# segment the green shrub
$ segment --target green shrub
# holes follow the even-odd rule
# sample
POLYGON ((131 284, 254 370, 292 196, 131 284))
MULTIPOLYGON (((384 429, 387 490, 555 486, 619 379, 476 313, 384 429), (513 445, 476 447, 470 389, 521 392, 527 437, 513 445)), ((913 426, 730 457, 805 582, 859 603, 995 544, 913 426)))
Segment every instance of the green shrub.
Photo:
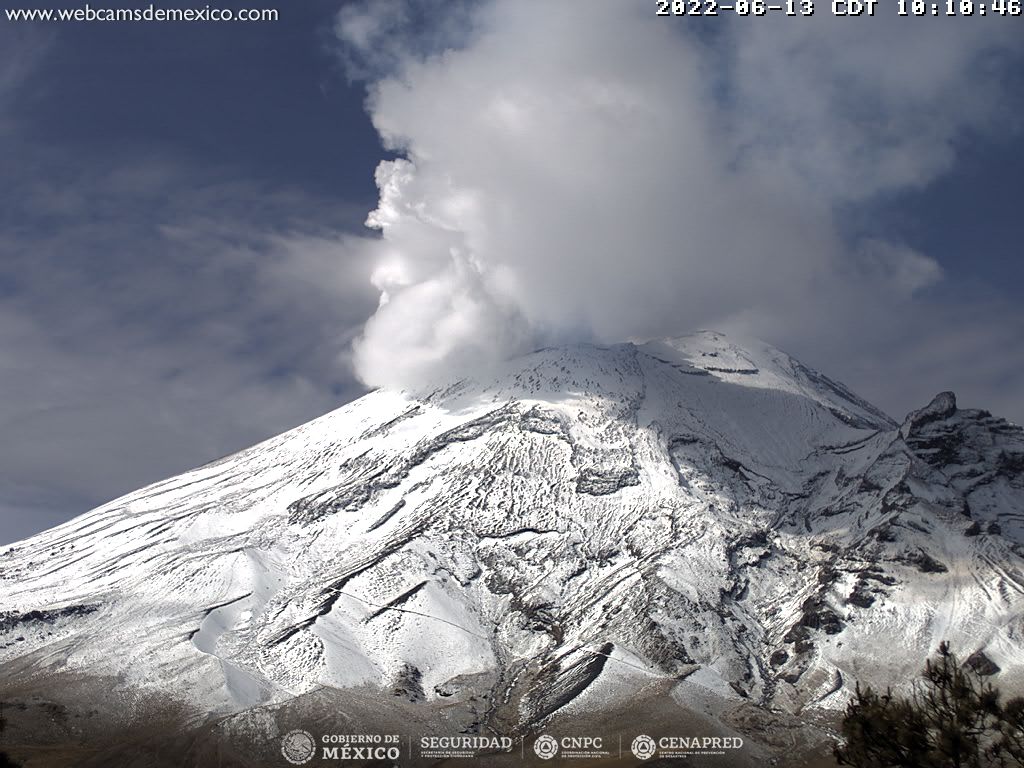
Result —
POLYGON ((1024 766, 1024 698, 1014 698, 1002 703, 1000 691, 973 669, 963 667, 944 642, 934 659, 927 661, 920 680, 909 697, 897 697, 889 690, 880 695, 869 687, 861 689, 859 685, 845 712, 841 727, 843 743, 834 750, 838 763, 856 768, 1003 768, 1009 766, 1024 766))

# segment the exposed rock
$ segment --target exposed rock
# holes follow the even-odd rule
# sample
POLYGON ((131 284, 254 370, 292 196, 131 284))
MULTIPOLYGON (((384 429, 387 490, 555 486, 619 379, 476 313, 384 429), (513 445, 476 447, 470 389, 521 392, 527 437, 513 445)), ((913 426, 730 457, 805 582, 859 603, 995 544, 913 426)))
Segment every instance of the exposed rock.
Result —
POLYGON ((1000 667, 991 660, 982 650, 977 650, 964 661, 964 666, 968 667, 981 676, 993 676, 1001 671, 1000 667))
POLYGON ((99 604, 88 604, 84 605, 73 605, 52 609, 37 609, 22 613, 12 612, 0 612, 0 633, 10 632, 15 626, 32 623, 55 624, 58 620, 88 615, 98 610, 99 604))
POLYGON ((583 493, 597 496, 613 494, 625 487, 639 485, 639 474, 635 466, 621 469, 608 469, 586 468, 581 471, 577 479, 576 489, 578 493, 583 493))
POLYGON ((844 626, 842 621, 832 608, 820 597, 812 597, 805 601, 802 607, 803 615, 799 623, 805 627, 823 631, 827 634, 838 634, 844 626))
POLYGON ((923 573, 944 573, 948 572, 947 566, 930 555, 923 550, 919 549, 902 556, 899 560, 915 567, 923 573))
POLYGON ((397 697, 401 697, 411 702, 422 702, 425 698, 422 682, 422 673, 416 666, 406 663, 399 671, 392 686, 392 694, 397 697))
POLYGON ((867 585, 864 580, 858 580, 852 592, 847 598, 847 603, 863 608, 869 608, 874 604, 876 599, 867 585))
POLYGON ((952 392, 946 391, 937 394, 928 405, 921 409, 914 411, 908 415, 901 429, 901 433, 905 439, 916 430, 929 423, 949 418, 957 411, 956 395, 952 392))

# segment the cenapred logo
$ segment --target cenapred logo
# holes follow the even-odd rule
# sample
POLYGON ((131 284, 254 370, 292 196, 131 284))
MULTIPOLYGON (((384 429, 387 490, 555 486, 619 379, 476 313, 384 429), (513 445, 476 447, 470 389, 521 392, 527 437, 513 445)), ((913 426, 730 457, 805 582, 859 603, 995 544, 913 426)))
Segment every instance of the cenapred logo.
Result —
POLYGON ((657 744, 653 738, 645 734, 641 734, 634 739, 631 745, 631 751, 636 758, 642 760, 647 760, 653 757, 657 750, 657 744))
POLYGON ((743 749, 743 740, 739 737, 700 736, 663 736, 656 740, 647 734, 640 734, 631 742, 631 751, 637 759, 648 760, 656 756, 665 759, 676 759, 694 756, 716 756, 726 755, 729 751, 743 749))
POLYGON ((313 735, 304 730, 298 729, 289 732, 282 737, 281 752, 288 762, 295 765, 305 764, 312 759, 316 751, 316 743, 313 735))
POLYGON ((554 737, 544 734, 539 737, 534 743, 533 747, 535 754, 543 760, 548 760, 553 758, 557 755, 559 747, 558 742, 554 737))

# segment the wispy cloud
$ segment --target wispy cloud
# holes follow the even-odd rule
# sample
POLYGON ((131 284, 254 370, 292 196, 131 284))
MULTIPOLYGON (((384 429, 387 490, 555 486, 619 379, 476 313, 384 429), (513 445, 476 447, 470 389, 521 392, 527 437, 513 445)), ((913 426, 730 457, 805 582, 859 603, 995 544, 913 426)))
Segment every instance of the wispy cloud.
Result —
POLYGON ((0 139, 12 131, 13 127, 9 112, 11 102, 18 93, 26 88, 38 65, 43 59, 54 39, 44 31, 29 25, 6 25, 0 25, 0 139))
POLYGON ((4 396, 0 401, 0 534, 7 540, 24 531, 27 521, 84 511, 108 498, 243 447, 323 413, 361 393, 348 362, 348 344, 376 302, 368 286, 369 264, 338 259, 346 244, 340 229, 353 227, 352 213, 295 190, 268 189, 180 163, 154 163, 101 168, 81 163, 58 184, 60 159, 35 156, 20 166, 23 176, 2 195, 0 222, 0 374, 4 396))

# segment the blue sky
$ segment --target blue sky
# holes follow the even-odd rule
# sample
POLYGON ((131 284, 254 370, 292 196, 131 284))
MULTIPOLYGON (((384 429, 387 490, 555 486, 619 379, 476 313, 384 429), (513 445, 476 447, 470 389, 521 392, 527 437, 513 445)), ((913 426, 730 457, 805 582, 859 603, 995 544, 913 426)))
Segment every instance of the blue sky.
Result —
MULTIPOLYGON (((568 96, 542 91, 564 52, 529 26, 553 20, 497 2, 477 17, 463 4, 448 3, 444 23, 398 13, 401 3, 358 4, 307 0, 280 4, 281 21, 261 24, 0 24, 0 395, 0 543, 22 538, 126 492, 278 433, 356 397, 370 384, 387 382, 397 354, 415 358, 416 349, 380 350, 369 330, 363 357, 354 361, 350 349, 379 303, 379 242, 362 224, 379 199, 373 173, 381 160, 403 155, 418 159, 415 194, 432 195, 443 178, 489 201, 518 205, 521 169, 486 163, 489 177, 474 177, 461 163, 495 146, 516 166, 515 142, 469 132, 480 86, 458 90, 482 69, 498 94, 537 93, 536 116, 545 139, 527 144, 545 158, 569 151, 559 131, 588 113, 557 110, 568 96), (422 58, 447 44, 465 52, 444 61, 422 58), (506 50, 531 53, 529 67, 501 61, 506 50)), ((995 69, 981 68, 972 48, 957 71, 944 73, 943 45, 919 49, 917 63, 936 76, 906 86, 935 96, 906 106, 902 91, 876 92, 870 82, 834 102, 833 83, 794 82, 800 93, 774 112, 760 103, 760 81, 731 80, 737 103, 712 109, 680 84, 678 120, 706 107, 710 121, 730 120, 736 145, 760 151, 739 197, 751 195, 767 163, 793 170, 793 201, 820 187, 829 207, 808 223, 836 241, 836 262, 865 243, 895 243, 915 255, 909 265, 940 271, 885 299, 884 313, 870 307, 871 286, 861 273, 893 249, 875 249, 856 267, 859 287, 826 333, 809 334, 820 310, 783 311, 792 294, 764 304, 766 337, 864 394, 899 419, 941 389, 956 388, 963 402, 1024 422, 1024 354, 1020 346, 1024 221, 1020 213, 1024 67, 1013 43, 1000 43, 995 69), (789 118, 823 132, 836 111, 920 132, 921 109, 934 109, 942 132, 905 143, 884 135, 894 150, 878 161, 878 174, 908 156, 921 167, 887 186, 860 179, 842 149, 792 146, 780 138, 789 118), (929 141, 941 146, 941 158, 917 153, 929 141), (976 83, 984 97, 964 97, 964 84, 976 83), (816 175, 836 158, 836 176, 816 175), (754 119, 764 130, 744 133, 754 119)), ((566 321, 558 294, 484 316, 487 322, 522 324, 507 350, 554 330, 554 337, 614 340, 706 321, 742 325, 743 292, 730 313, 616 315, 623 296, 589 286, 609 315, 593 318, 582 303, 566 321)), ((678 47, 644 19, 634 34, 659 36, 652 54, 716 61, 719 42, 680 32, 678 47)), ((405 189, 404 208, 384 226, 384 240, 417 264, 430 263, 424 242, 403 240, 414 201, 405 189)), ((574 23, 573 61, 596 57, 602 15, 574 23)), ((374 322, 434 322, 429 312, 399 292, 393 315, 374 322)), ((606 176, 609 188, 633 189, 628 168, 646 169, 647 155, 629 155, 606 176)), ((624 51, 604 57, 608 82, 638 85, 624 51)), ((763 64, 788 30, 739 41, 763 64)), ((701 274, 704 293, 729 290, 730 272, 710 273, 694 261, 683 274, 701 274)), ((657 164, 697 172, 694 158, 667 148, 657 164)), ((638 232, 632 264, 666 242, 638 232)), ((635 198, 611 190, 590 205, 629 208, 635 198)), ((481 341, 455 336, 444 348, 444 361, 481 341)), ((588 224, 558 227, 549 240, 563 245, 588 224)), ((630 267, 638 292, 666 266, 646 271, 630 267)), ((606 158, 605 136, 571 130, 606 158)), ((652 188, 671 190, 687 181, 652 177, 652 188)), ((844 51, 853 57, 858 33, 842 31, 844 51)), ((580 196, 592 178, 580 154, 580 196)), ((478 242, 471 220, 459 242, 478 242)), ((713 248, 720 225, 699 235, 713 248)), ((529 275, 513 254, 502 262, 529 275)), ((610 255, 606 283, 620 262, 610 255)), ((650 85, 676 89, 675 78, 650 85)))

